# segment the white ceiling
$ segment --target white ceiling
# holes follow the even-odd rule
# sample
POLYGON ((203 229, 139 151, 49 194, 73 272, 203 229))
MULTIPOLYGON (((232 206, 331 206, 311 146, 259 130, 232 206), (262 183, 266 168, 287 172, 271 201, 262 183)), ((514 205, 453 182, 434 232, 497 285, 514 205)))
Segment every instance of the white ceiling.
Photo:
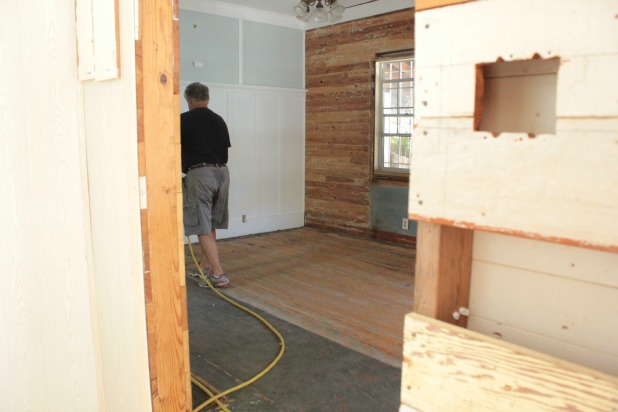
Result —
MULTIPOLYGON (((215 0, 220 3, 223 3, 275 13, 294 17, 293 7, 300 1, 298 0, 215 0)), ((386 5, 390 0, 338 0, 346 8, 354 7, 368 3, 380 3, 386 5)))
MULTIPOLYGON (((293 7, 301 0, 180 0, 180 7, 186 9, 247 19, 264 20, 256 15, 268 15, 265 22, 270 22, 273 18, 281 24, 281 19, 287 20, 291 23, 284 24, 306 29, 320 26, 315 23, 303 23, 295 18, 293 7)), ((338 0, 346 9, 341 22, 372 16, 415 6, 415 0, 338 0)))

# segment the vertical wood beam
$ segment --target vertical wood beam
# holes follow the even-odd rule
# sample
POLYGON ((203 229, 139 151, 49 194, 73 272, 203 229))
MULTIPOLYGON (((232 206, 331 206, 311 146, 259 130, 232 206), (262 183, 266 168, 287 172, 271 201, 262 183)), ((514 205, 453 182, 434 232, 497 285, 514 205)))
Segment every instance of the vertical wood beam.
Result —
POLYGON ((473 230, 466 229, 426 222, 419 221, 417 237, 417 256, 414 298, 414 312, 460 326, 467 327, 467 317, 462 315, 458 321, 451 315, 461 307, 468 308, 472 257, 473 230))
POLYGON ((149 0, 139 2, 139 38, 136 42, 139 174, 146 177, 147 193, 147 208, 142 210, 142 236, 144 257, 149 358, 151 378, 152 404, 154 411, 185 411, 191 409, 189 377, 187 311, 184 278, 184 252, 180 254, 181 212, 179 208, 180 177, 179 134, 179 86, 177 10, 177 2, 158 2, 149 0))

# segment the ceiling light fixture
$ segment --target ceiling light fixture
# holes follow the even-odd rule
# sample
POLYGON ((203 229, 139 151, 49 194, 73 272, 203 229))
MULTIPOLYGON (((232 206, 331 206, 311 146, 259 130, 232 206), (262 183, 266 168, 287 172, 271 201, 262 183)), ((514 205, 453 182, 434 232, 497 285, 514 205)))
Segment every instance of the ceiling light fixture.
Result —
POLYGON ((342 15, 345 10, 345 7, 341 5, 338 0, 301 0, 293 9, 298 19, 304 22, 315 22, 320 23, 329 22, 334 22, 342 19, 342 15), (330 10, 326 10, 325 6, 330 10))

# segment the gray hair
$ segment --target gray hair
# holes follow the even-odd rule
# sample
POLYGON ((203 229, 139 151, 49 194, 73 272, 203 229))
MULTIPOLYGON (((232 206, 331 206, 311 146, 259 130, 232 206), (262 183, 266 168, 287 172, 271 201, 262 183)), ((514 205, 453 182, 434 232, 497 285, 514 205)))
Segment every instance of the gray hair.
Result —
POLYGON ((206 86, 198 82, 195 82, 188 85, 185 90, 184 95, 185 99, 193 101, 209 101, 210 97, 209 96, 209 88, 206 86))

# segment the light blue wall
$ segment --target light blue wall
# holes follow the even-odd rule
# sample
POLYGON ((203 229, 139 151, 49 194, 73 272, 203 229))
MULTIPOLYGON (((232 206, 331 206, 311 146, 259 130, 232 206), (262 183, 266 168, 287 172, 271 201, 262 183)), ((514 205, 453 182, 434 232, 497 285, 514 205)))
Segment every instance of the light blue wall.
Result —
POLYGON ((370 215, 372 227, 378 230, 412 236, 416 236, 417 228, 417 221, 409 221, 408 230, 401 230, 402 219, 408 216, 408 186, 373 185, 371 189, 371 210, 370 215))
POLYGON ((239 84, 239 20, 231 18, 190 11, 180 10, 179 16, 180 36, 180 75, 183 80, 233 84, 239 84), (192 65, 195 60, 204 64, 204 68, 197 68, 192 65))
POLYGON ((192 11, 180 10, 180 69, 181 79, 185 81, 201 81, 205 83, 233 84, 300 89, 304 89, 304 30, 295 29, 192 11), (201 62, 204 67, 194 67, 193 61, 201 62))
POLYGON ((251 85, 282 87, 300 89, 304 88, 303 82, 304 64, 304 32, 300 30, 253 22, 243 21, 243 83, 251 85))

